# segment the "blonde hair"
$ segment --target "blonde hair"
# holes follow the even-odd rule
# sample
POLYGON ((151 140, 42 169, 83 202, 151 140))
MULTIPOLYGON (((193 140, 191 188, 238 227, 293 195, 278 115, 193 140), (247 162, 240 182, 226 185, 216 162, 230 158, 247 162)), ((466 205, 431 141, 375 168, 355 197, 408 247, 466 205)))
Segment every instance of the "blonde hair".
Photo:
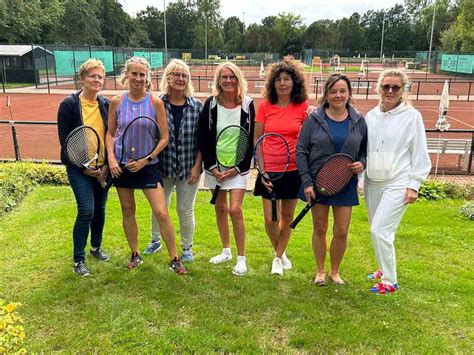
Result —
POLYGON ((104 65, 102 61, 94 58, 91 58, 82 63, 79 69, 79 76, 80 80, 84 80, 86 76, 91 69, 97 68, 101 69, 105 77, 105 69, 104 65))
POLYGON ((127 87, 128 89, 128 85, 126 75, 129 71, 130 66, 134 64, 140 64, 144 66, 146 70, 146 80, 145 87, 147 91, 152 90, 153 90, 152 80, 151 73, 151 67, 149 63, 145 58, 139 57, 131 57, 125 62, 124 67, 120 76, 119 75, 118 81, 123 87, 127 87))
POLYGON ((222 103, 223 94, 223 90, 219 80, 222 70, 226 68, 230 70, 237 78, 237 92, 236 103, 240 105, 243 101, 247 90, 247 82, 244 77, 241 71, 234 63, 230 62, 224 62, 217 67, 215 72, 214 81, 212 88, 212 93, 216 98, 219 103, 222 103))
POLYGON ((191 74, 190 70, 188 66, 184 61, 177 59, 172 59, 163 72, 163 76, 160 82, 159 86, 160 90, 163 94, 168 95, 169 93, 169 85, 168 78, 174 70, 178 68, 183 70, 188 75, 188 79, 184 91, 184 97, 190 97, 194 95, 194 88, 191 81, 191 74))
POLYGON ((407 103, 409 102, 408 95, 406 88, 409 83, 409 79, 406 73, 398 69, 386 69, 380 73, 377 82, 376 91, 379 97, 379 105, 381 102, 382 84, 383 80, 387 77, 396 77, 400 78, 401 84, 400 89, 402 93, 400 100, 407 103))

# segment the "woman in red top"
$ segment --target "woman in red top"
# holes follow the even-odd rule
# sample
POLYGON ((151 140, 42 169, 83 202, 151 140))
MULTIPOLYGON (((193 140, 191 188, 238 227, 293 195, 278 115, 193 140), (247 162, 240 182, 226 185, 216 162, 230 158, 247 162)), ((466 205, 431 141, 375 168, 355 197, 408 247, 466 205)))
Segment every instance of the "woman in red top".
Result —
POLYGON ((300 129, 307 116, 308 104, 304 76, 301 70, 296 63, 290 60, 284 60, 272 66, 270 74, 265 84, 264 101, 259 104, 255 120, 254 143, 262 135, 266 133, 278 133, 283 136, 288 143, 290 152, 290 163, 286 172, 276 187, 266 181, 261 177, 257 178, 254 195, 262 197, 265 224, 265 228, 275 251, 275 257, 272 264, 271 274, 283 275, 283 269, 291 269, 292 265, 285 252, 291 233, 289 225, 292 222, 297 201, 297 194, 301 184, 296 165, 295 150, 300 129), (271 195, 272 189, 276 196, 278 211, 277 221, 272 221, 272 210, 271 195))

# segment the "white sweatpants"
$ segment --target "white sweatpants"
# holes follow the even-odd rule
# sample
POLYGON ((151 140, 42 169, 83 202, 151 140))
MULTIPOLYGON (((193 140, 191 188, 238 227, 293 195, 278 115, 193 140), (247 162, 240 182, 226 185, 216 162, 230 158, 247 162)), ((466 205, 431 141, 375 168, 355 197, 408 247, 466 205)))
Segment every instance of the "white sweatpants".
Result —
MULTIPOLYGON (((167 177, 163 178, 163 182, 167 206, 169 208, 171 201, 171 195, 175 186, 176 188, 176 209, 179 221, 181 240, 181 244, 182 248, 191 248, 193 244, 193 239, 195 228, 194 207, 196 195, 199 184, 199 179, 195 184, 191 185, 187 181, 180 181, 180 179, 167 177)), ((151 215, 151 240, 156 241, 160 240, 161 236, 159 224, 152 212, 151 215)))
POLYGON ((406 181, 399 181, 388 185, 374 184, 367 181, 367 178, 364 183, 364 191, 372 239, 375 253, 379 268, 383 273, 381 281, 386 284, 394 285, 397 281, 396 260, 394 242, 396 232, 407 206, 404 203, 407 185, 406 181))

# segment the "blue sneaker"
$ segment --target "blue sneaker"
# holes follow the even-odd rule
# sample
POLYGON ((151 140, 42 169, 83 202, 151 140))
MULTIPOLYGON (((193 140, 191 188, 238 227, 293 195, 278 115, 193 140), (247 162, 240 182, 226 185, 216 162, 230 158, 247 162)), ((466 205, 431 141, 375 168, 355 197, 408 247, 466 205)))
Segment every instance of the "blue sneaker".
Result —
POLYGON ((148 244, 144 251, 144 254, 154 254, 161 250, 162 248, 161 240, 159 240, 157 241, 148 243, 148 244))
POLYGON ((181 261, 184 262, 192 262, 193 260, 193 253, 191 248, 187 249, 183 249, 181 257, 181 261))

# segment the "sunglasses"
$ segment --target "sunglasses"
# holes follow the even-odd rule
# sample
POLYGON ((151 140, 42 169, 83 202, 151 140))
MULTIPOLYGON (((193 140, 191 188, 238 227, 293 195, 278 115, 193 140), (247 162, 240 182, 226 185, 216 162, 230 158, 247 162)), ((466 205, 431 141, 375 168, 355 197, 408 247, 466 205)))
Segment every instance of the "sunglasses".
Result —
POLYGON ((393 93, 397 93, 401 88, 400 86, 396 85, 390 86, 392 85, 385 84, 387 85, 381 85, 381 89, 385 92, 389 92, 390 90, 391 89, 393 93))

